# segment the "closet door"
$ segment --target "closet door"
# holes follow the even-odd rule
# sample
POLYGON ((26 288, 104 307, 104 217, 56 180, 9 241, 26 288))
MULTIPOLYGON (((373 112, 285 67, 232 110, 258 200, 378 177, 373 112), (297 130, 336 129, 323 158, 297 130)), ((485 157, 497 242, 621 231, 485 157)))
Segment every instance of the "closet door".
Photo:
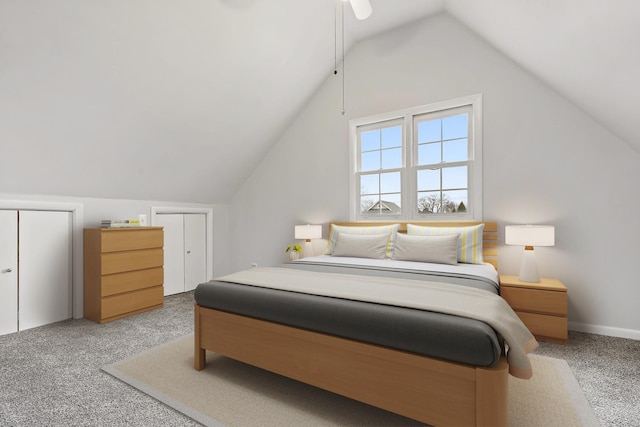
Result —
POLYGON ((165 273, 164 282, 164 295, 170 295, 192 290, 200 283, 206 281, 206 214, 189 214, 178 213, 174 214, 157 214, 155 225, 164 227, 164 269, 165 273))
POLYGON ((184 218, 185 276, 184 280, 185 286, 184 290, 189 291, 195 289, 197 285, 206 281, 206 218, 205 214, 185 214, 184 218))
POLYGON ((67 319, 72 318, 72 216, 70 212, 47 211, 19 211, 19 248, 19 329, 23 330, 67 319))
POLYGON ((157 216, 155 225, 164 227, 164 295, 169 295, 184 292, 184 235, 183 214, 161 214, 157 216))
POLYGON ((0 335, 16 332, 18 331, 18 218, 18 212, 14 210, 0 210, 0 335))

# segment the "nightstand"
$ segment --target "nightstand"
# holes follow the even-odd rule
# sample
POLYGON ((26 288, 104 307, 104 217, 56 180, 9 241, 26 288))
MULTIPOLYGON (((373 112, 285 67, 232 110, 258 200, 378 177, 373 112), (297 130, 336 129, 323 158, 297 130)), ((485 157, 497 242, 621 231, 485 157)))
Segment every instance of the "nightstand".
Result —
POLYGON ((566 286, 560 280, 549 278, 541 278, 539 283, 525 282, 518 280, 518 276, 500 275, 501 295, 509 304, 538 340, 562 344, 566 344, 568 336, 568 328, 567 311, 568 299, 566 286))

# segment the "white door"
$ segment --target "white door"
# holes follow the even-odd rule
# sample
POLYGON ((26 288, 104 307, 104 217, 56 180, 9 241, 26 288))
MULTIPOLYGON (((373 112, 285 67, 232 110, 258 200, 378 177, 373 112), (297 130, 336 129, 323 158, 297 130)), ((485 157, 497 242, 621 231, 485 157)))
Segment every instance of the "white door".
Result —
POLYGON ((164 295, 170 295, 187 291, 194 289, 198 284, 206 281, 206 214, 187 214, 178 213, 174 214, 157 214, 155 225, 164 227, 164 295))
POLYGON ((162 214, 157 216, 155 225, 164 227, 164 295, 169 295, 184 292, 184 235, 183 214, 162 214))
POLYGON ((185 280, 185 291, 189 291, 195 289, 197 285, 206 281, 206 214, 185 214, 184 219, 185 280))
POLYGON ((20 211, 18 231, 19 239, 19 261, 18 265, 19 277, 19 296, 18 300, 19 314, 19 329, 23 330, 71 318, 72 312, 72 212, 48 211, 20 211))
POLYGON ((16 332, 18 331, 18 218, 18 212, 14 210, 0 210, 0 335, 16 332))

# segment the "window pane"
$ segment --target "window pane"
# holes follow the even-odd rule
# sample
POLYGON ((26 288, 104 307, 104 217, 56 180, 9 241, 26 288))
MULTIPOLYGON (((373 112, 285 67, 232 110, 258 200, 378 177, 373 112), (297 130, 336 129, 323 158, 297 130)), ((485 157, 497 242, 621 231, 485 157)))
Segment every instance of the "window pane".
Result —
POLYGON ((380 130, 374 130, 361 133, 361 151, 364 152, 368 151, 377 150, 380 148, 380 130))
POLYGON ((432 142, 441 140, 441 119, 433 119, 435 120, 422 121, 418 123, 418 143, 432 142))
POLYGON ((457 139, 443 142, 443 160, 446 162, 453 162, 464 161, 468 160, 467 137, 462 139, 457 139))
POLYGON ((368 197, 361 197, 360 200, 361 214, 368 214, 374 205, 379 201, 378 197, 366 196, 368 197))
POLYGON ((394 172, 392 173, 385 173, 380 175, 380 181, 381 193, 392 193, 401 192, 401 185, 400 172, 394 172))
POLYGON ((418 165, 436 164, 441 163, 441 145, 438 141, 438 143, 423 144, 419 145, 418 150, 418 165))
POLYGON ((460 138, 467 137, 468 135, 467 114, 448 117, 442 119, 442 126, 443 138, 444 140, 460 138))
POLYGON ((380 151, 374 151, 372 152, 362 153, 361 158, 361 171, 365 171, 378 170, 380 169, 380 151))
POLYGON ((423 170, 417 170, 417 191, 440 190, 440 169, 432 170, 427 169, 423 170))
POLYGON ((418 209, 418 213, 439 213, 441 204, 440 199, 440 192, 418 192, 418 201, 417 205, 418 209))
POLYGON ((373 174, 371 175, 362 175, 360 185, 360 195, 375 194, 379 194, 379 174, 373 174))
POLYGON ((454 191, 449 191, 443 192, 443 199, 447 201, 446 205, 447 207, 447 213, 460 213, 467 212, 468 200, 468 194, 467 190, 456 190, 454 191))
POLYGON ((402 147, 402 130, 401 126, 395 126, 393 127, 384 128, 381 130, 382 134, 382 148, 402 147))
MULTIPOLYGON (((401 195, 400 193, 397 193, 393 194, 386 194, 382 197, 383 201, 394 204, 398 209, 398 211, 393 213, 400 213, 401 201, 401 195)), ((388 206, 391 210, 394 206, 388 205, 388 206)))
POLYGON ((383 196, 385 197, 380 200, 372 198, 361 198, 361 213, 364 215, 396 215, 401 213, 400 200, 402 195, 398 194, 391 194, 383 196))
POLYGON ((402 148, 395 148, 393 149, 382 150, 382 169, 402 168, 402 148))
POLYGON ((442 189, 466 189, 468 185, 467 176, 467 166, 459 166, 461 167, 442 168, 442 189))
POLYGON ((401 213, 400 203, 401 195, 399 194, 391 194, 387 195, 384 195, 381 200, 377 201, 367 208, 362 213, 366 215, 397 215, 401 213))

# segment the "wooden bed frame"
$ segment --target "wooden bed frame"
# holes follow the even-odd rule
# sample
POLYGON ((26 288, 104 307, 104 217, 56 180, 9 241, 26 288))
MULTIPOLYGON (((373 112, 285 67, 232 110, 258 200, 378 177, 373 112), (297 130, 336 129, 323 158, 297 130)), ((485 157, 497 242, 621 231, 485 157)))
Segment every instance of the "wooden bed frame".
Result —
MULTIPOLYGON (((488 368, 477 367, 441 360, 329 335, 202 307, 195 304, 195 339, 194 368, 201 371, 206 366, 206 350, 244 362, 419 421, 438 426, 508 426, 508 366, 504 355, 495 366, 488 368)), ((495 258, 497 223, 485 222, 483 247, 488 261, 495 258)), ((479 224, 475 223, 422 223, 433 226, 455 226, 479 224)), ((369 225, 361 223, 336 223, 340 225, 369 225)), ((406 222, 400 228, 406 232, 406 222)))

